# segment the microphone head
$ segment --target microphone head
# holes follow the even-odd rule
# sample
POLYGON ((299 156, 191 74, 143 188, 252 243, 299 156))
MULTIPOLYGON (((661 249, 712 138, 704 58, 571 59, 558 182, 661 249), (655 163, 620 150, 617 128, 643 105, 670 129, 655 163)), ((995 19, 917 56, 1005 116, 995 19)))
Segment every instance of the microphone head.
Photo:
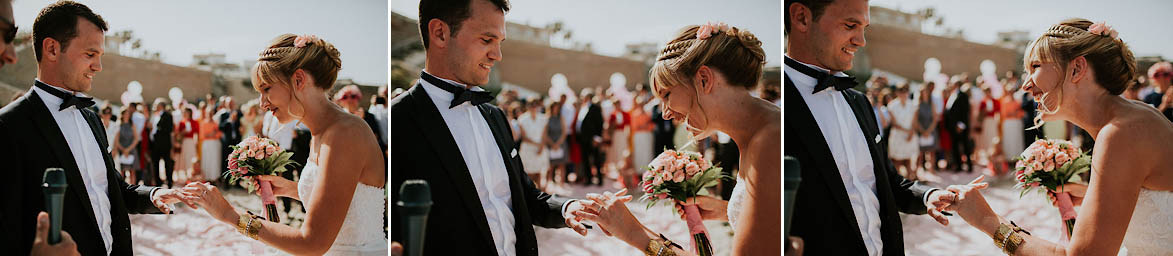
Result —
POLYGON ((62 192, 66 189, 67 185, 66 179, 63 168, 49 168, 44 172, 42 188, 43 188, 53 192, 61 191, 62 192))
POLYGON ((398 206, 406 208, 415 208, 422 207, 427 208, 432 205, 430 187, 425 180, 415 179, 405 181, 401 186, 399 191, 400 199, 397 203, 398 206))

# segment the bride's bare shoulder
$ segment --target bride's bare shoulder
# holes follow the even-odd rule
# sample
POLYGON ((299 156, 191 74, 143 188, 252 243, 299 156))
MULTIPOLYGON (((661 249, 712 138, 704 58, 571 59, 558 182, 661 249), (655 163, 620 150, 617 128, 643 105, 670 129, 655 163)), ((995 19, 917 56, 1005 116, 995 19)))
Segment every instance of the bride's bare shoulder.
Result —
POLYGON ((1173 125, 1161 115, 1152 115, 1144 111, 1134 111, 1129 114, 1120 116, 1103 127, 1096 138, 1093 161, 1111 165, 1122 171, 1129 171, 1148 172, 1157 166, 1168 166, 1173 163, 1173 159, 1165 157, 1173 153, 1173 136, 1173 125))
MULTIPOLYGON (((373 145, 377 147, 376 138, 370 126, 360 118, 354 115, 347 114, 343 114, 325 133, 321 136, 324 144, 338 144, 345 145, 366 146, 373 145)), ((350 147, 353 148, 365 148, 363 147, 350 147)))

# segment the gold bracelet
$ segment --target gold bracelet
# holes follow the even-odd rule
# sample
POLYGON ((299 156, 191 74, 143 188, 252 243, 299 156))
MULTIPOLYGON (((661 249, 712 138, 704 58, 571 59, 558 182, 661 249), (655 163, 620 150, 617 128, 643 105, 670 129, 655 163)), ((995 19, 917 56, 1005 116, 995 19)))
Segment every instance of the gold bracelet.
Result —
POLYGON ((259 217, 250 214, 250 220, 247 231, 247 235, 252 239, 259 240, 259 232, 262 226, 260 220, 259 222, 259 217))
POLYGON ((1013 255, 1016 250, 1020 248, 1025 241, 1017 232, 1014 232, 1009 234, 1005 242, 1005 246, 1002 250, 1008 255, 1013 255))
POLYGON ((1013 232, 1011 228, 1005 224, 999 223, 998 227, 992 238, 995 244, 999 248, 1005 248, 1005 239, 1009 234, 1013 232))
POLYGON ((247 229, 251 220, 249 216, 247 215, 241 214, 243 215, 239 215, 238 224, 237 222, 236 228, 238 232, 242 234, 247 235, 247 229))
POLYGON ((675 251, 672 250, 671 247, 676 247, 680 248, 680 246, 669 240, 660 233, 659 238, 654 238, 649 240, 649 244, 644 253, 649 256, 676 256, 675 251))

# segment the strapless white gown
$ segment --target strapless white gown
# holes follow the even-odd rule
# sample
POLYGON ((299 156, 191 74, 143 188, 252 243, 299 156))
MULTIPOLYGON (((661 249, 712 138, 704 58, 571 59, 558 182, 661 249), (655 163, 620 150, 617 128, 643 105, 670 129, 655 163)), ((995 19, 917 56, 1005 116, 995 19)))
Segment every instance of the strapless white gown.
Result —
POLYGON ((736 232, 738 218, 742 212, 744 200, 747 200, 747 194, 744 180, 740 177, 737 177, 737 181, 735 187, 734 187, 727 205, 727 218, 732 229, 736 232))
MULTIPOLYGON (((386 194, 384 188, 370 186, 359 182, 356 187, 344 222, 336 237, 332 247, 323 255, 387 255, 388 250, 387 238, 383 231, 383 219, 386 215, 384 204, 386 194)), ((309 162, 302 171, 298 185, 298 194, 307 211, 315 206, 311 204, 312 192, 319 176, 319 168, 315 163, 309 162)))
POLYGON ((1136 205, 1123 241, 1122 255, 1173 255, 1173 191, 1158 191, 1141 188, 1136 205))

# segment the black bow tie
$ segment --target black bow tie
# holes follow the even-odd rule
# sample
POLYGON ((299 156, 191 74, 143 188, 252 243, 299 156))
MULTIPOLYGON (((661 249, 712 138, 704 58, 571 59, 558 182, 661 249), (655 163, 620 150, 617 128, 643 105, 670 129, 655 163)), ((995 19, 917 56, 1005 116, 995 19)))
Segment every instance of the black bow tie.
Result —
POLYGON ((832 75, 828 73, 816 70, 806 65, 800 63, 788 57, 785 57, 785 64, 790 67, 806 75, 816 79, 817 83, 812 93, 816 93, 832 87, 837 91, 842 91, 856 86, 859 82, 856 82, 854 77, 841 77, 832 75))
POLYGON ((433 76, 425 72, 421 72, 421 78, 433 85, 453 94, 454 96, 449 108, 452 108, 465 102, 469 102, 474 106, 486 103, 492 101, 494 98, 490 92, 484 91, 475 91, 467 89, 462 86, 458 86, 447 82, 433 76))
POLYGON ((61 111, 71 106, 75 106, 79 110, 89 107, 95 104, 92 98, 88 97, 79 97, 43 83, 39 81, 35 81, 35 86, 46 92, 63 100, 63 102, 60 106, 58 111, 61 111))

